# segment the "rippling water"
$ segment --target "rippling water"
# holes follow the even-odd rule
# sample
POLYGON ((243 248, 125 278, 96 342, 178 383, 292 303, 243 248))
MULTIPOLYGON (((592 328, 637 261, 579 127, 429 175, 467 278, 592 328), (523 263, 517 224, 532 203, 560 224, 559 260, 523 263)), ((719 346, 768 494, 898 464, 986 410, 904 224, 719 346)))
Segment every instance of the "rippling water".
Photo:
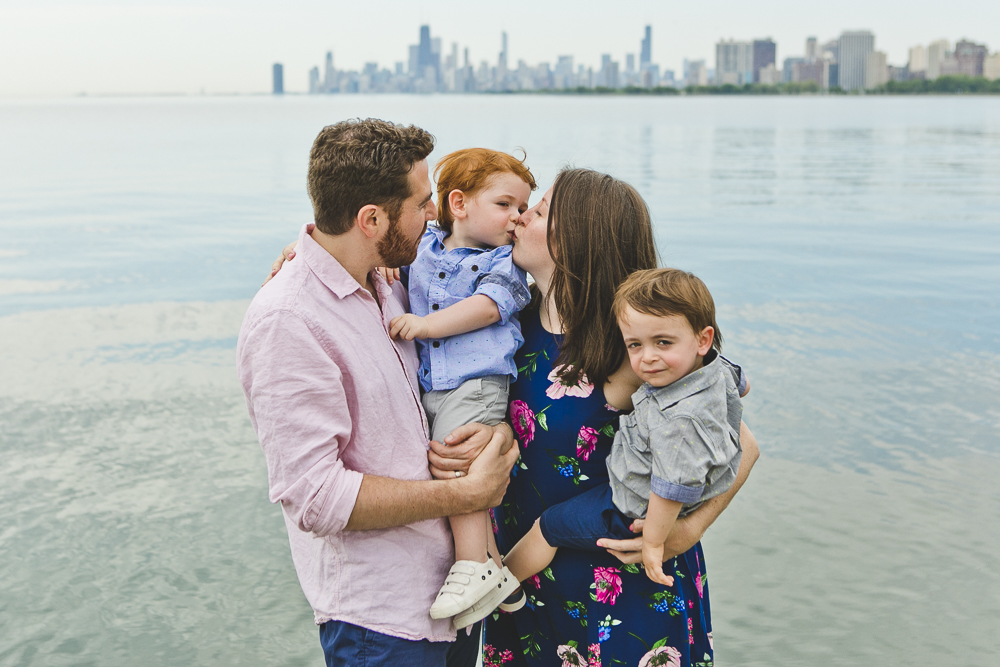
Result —
POLYGON ((745 412, 765 454, 744 491, 706 537, 719 664, 751 665, 997 664, 1000 609, 1000 435, 1000 100, 981 98, 638 99, 506 96, 384 97, 110 99, 0 102, 0 507, 0 665, 297 665, 322 663, 315 628, 292 569, 280 510, 267 503, 265 470, 234 374, 234 346, 242 314, 274 255, 311 215, 304 187, 307 150, 321 126, 346 117, 372 115, 421 124, 438 136, 438 155, 468 145, 524 150, 539 182, 550 182, 561 165, 590 166, 635 183, 651 205, 663 261, 699 273, 715 293, 729 354, 748 367, 753 387, 745 412))

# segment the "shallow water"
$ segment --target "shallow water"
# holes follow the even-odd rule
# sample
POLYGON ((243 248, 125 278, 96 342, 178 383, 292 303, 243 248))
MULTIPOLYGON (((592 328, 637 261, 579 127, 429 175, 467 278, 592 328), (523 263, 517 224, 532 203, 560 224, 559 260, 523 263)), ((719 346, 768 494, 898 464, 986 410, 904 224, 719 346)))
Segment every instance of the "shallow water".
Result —
POLYGON ((374 115, 422 125, 439 137, 435 156, 469 144, 524 151, 541 184, 567 164, 606 170, 636 184, 651 206, 664 263, 698 272, 714 291, 729 355, 745 365, 753 382, 745 413, 764 454, 746 488, 706 537, 719 664, 996 663, 1000 591, 1000 493, 993 481, 1000 473, 1000 100, 983 98, 630 99, 515 96, 436 97, 108 99, 0 102, 0 505, 9 509, 0 520, 0 665, 293 665, 321 663, 316 631, 292 570, 280 510, 267 502, 265 469, 234 374, 234 346, 242 314, 273 257, 310 216, 303 185, 309 144, 321 126, 345 117, 374 115))

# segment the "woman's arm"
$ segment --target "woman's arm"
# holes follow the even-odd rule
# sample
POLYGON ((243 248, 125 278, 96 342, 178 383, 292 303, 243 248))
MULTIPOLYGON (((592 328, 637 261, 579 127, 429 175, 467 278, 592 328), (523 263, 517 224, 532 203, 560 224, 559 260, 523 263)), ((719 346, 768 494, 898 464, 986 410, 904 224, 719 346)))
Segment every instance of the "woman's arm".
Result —
MULTIPOLYGON (((741 423, 740 439, 742 450, 742 457, 736 480, 726 492, 707 501, 700 507, 689 515, 676 521, 665 542, 663 556, 667 559, 687 551, 701 540, 707 530, 728 506, 748 477, 753 466, 759 457, 759 451, 756 440, 745 423, 741 423)), ((642 552, 643 540, 640 536, 627 540, 602 539, 597 542, 624 563, 642 563, 642 552)), ((633 530, 638 533, 643 533, 643 520, 636 520, 633 524, 633 530)))

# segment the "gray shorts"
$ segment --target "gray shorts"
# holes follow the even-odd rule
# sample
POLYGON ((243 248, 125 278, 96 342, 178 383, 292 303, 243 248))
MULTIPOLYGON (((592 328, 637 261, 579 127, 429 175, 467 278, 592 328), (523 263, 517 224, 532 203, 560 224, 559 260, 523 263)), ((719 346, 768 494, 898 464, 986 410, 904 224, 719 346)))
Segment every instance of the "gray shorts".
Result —
POLYGON ((510 375, 493 375, 468 380, 453 390, 429 391, 423 395, 422 402, 428 419, 432 439, 444 443, 444 438, 460 425, 476 422, 495 426, 505 418, 510 379, 510 375))

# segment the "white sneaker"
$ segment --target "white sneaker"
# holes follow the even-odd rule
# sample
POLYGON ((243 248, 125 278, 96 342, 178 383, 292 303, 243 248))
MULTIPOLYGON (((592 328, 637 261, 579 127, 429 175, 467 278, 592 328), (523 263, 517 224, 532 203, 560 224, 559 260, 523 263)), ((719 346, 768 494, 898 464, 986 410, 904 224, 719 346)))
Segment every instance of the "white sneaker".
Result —
POLYGON ((471 607, 482 598, 497 589, 498 584, 503 586, 501 568, 491 558, 484 563, 465 560, 457 561, 452 567, 430 610, 431 618, 438 619, 451 617, 471 607))
POLYGON ((454 621, 457 630, 471 625, 487 617, 509 596, 517 589, 520 583, 505 565, 501 572, 500 580, 495 587, 488 591, 486 595, 476 602, 469 608, 455 616, 454 621))

